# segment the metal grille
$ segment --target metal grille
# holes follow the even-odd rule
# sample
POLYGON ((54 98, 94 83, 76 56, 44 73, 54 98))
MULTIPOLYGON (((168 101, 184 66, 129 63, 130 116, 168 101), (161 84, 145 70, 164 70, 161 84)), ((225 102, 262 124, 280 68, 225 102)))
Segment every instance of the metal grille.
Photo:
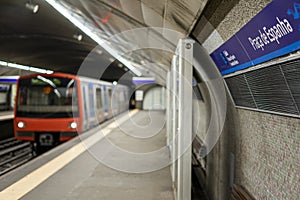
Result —
POLYGON ((258 110, 291 115, 296 116, 300 116, 299 107, 300 109, 300 59, 295 60, 270 66, 231 77, 225 79, 234 101, 237 107, 238 106, 258 110))
POLYGON ((244 75, 238 75, 240 76, 236 76, 226 79, 227 84, 234 99, 236 105, 252 108, 257 108, 254 101, 253 97, 249 89, 249 87, 244 75))

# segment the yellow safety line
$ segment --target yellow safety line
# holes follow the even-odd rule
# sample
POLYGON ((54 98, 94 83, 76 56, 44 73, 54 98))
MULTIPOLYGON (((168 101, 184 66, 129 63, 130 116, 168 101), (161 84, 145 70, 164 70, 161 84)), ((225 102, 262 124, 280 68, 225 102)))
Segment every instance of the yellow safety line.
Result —
MULTIPOLYGON (((123 123, 129 118, 127 114, 116 121, 111 123, 106 127, 100 131, 76 145, 67 151, 61 154, 21 179, 0 192, 0 199, 19 199, 32 190, 55 173, 61 169, 82 153, 86 151, 90 147, 96 143, 100 140, 106 135, 108 134, 119 125, 123 123)), ((134 110, 129 113, 129 117, 135 115, 139 110, 134 110)))

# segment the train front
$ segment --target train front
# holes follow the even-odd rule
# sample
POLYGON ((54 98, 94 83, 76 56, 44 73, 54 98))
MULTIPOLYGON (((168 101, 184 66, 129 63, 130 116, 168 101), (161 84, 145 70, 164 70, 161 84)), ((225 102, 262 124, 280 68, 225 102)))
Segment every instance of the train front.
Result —
POLYGON ((22 77, 18 81, 15 110, 14 127, 15 137, 20 140, 25 140, 33 142, 35 144, 36 148, 48 146, 53 146, 63 141, 69 140, 77 135, 77 132, 81 132, 78 87, 79 83, 76 79, 75 76, 58 74, 46 75, 39 74, 41 75, 34 75, 22 77))

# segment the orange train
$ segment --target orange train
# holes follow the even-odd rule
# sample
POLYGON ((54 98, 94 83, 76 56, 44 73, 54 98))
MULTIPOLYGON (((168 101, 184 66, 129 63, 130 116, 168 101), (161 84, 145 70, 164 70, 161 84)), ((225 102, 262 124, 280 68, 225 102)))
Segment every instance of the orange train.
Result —
POLYGON ((115 86, 111 83, 89 78, 60 73, 54 73, 52 74, 38 74, 23 76, 19 78, 17 85, 16 103, 14 113, 14 132, 15 136, 18 140, 31 141, 36 151, 59 144, 72 138, 95 126, 105 120, 128 109, 129 95, 129 87, 119 84, 115 86))

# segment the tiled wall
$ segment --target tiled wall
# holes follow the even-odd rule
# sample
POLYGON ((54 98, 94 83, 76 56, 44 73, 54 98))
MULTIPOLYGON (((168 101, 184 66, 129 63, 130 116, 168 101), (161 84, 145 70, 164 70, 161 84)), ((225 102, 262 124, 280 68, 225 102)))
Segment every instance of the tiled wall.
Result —
MULTIPOLYGON (((249 21, 267 5, 273 0, 240 0, 230 11, 226 16, 224 20, 216 27, 216 29, 220 34, 225 41, 227 40, 238 31, 249 21)), ((225 3, 228 1, 223 1, 223 7, 224 8, 219 11, 222 12, 228 3, 225 3)))
POLYGON ((285 199, 294 200, 299 199, 300 189, 300 119, 252 111, 240 109, 238 109, 238 113, 240 130, 237 132, 239 141, 236 151, 236 167, 235 182, 243 186, 257 199, 285 199))

